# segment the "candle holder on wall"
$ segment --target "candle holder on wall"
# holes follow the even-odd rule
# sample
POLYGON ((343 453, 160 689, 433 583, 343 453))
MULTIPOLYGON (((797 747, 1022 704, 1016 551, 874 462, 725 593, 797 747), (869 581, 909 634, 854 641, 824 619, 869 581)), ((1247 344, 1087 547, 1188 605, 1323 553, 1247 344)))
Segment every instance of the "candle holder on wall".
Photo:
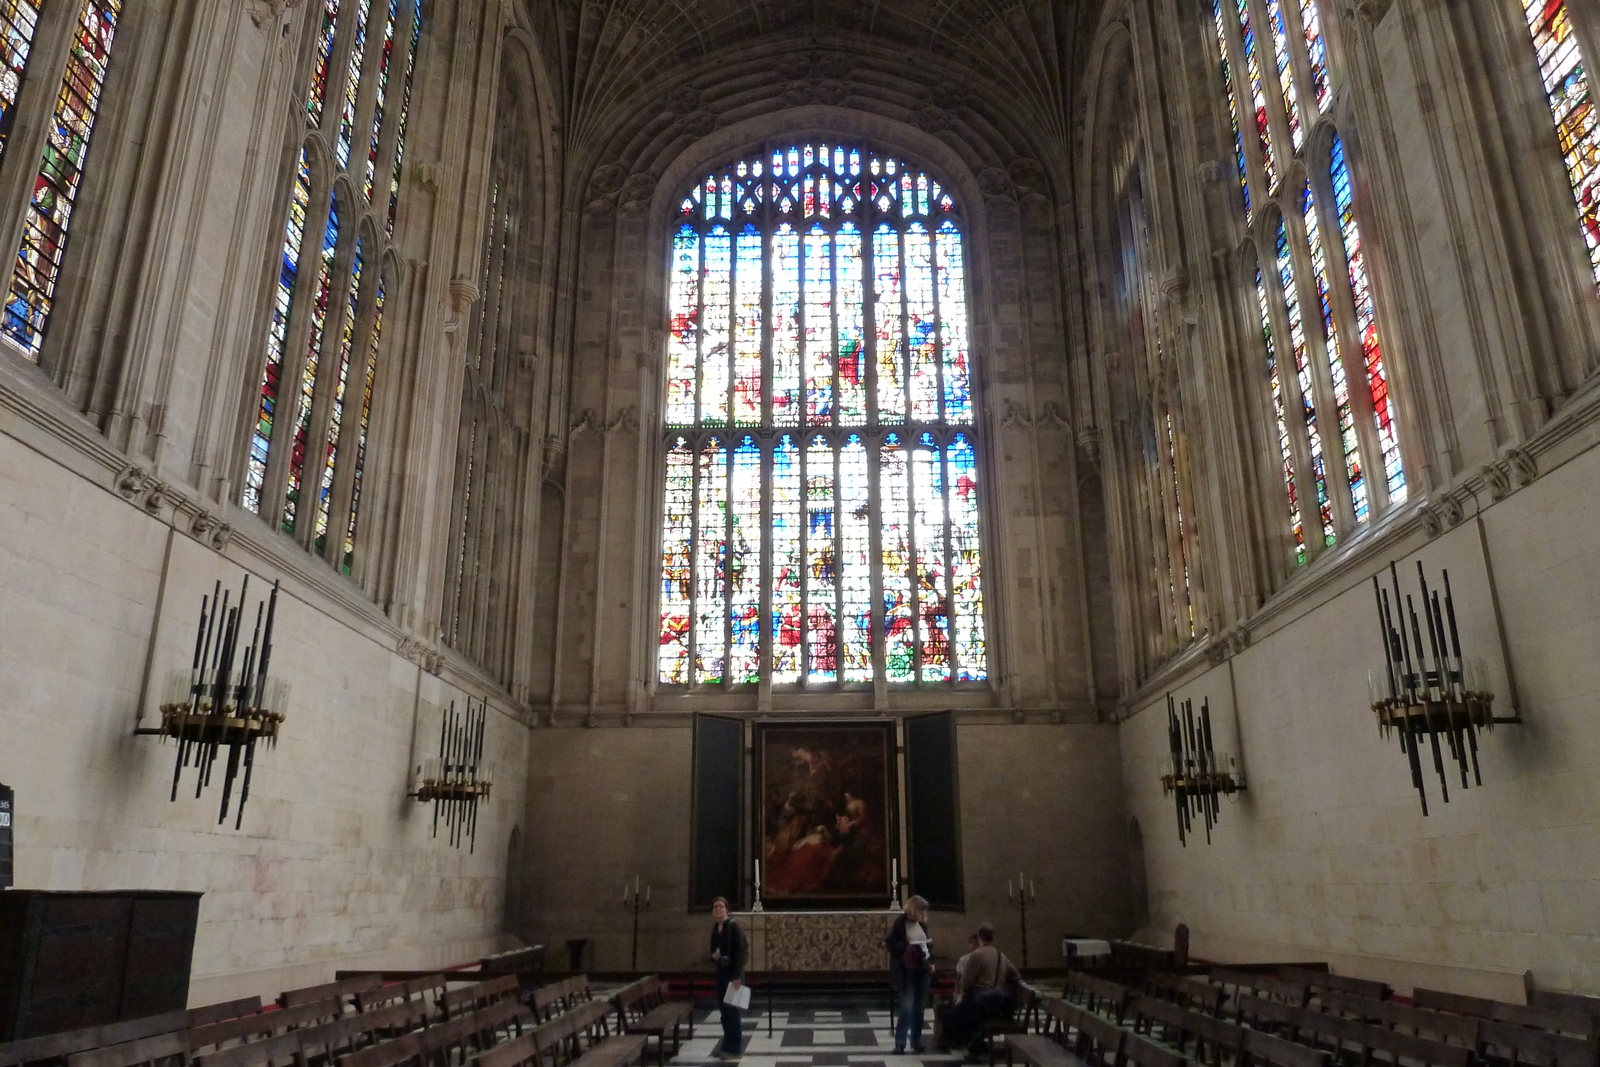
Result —
POLYGON ((1208 698, 1203 700, 1199 716, 1195 716, 1192 700, 1185 699, 1180 709, 1168 694, 1169 756, 1162 761, 1160 777, 1164 796, 1174 797, 1180 843, 1185 847, 1197 816, 1203 821, 1207 842, 1211 841, 1211 832, 1219 818, 1221 801, 1244 789, 1245 784, 1235 756, 1217 752, 1214 747, 1208 698))
POLYGON ((1423 770, 1422 746, 1427 745, 1445 803, 1449 803, 1447 757, 1455 763, 1463 790, 1474 784, 1482 786, 1477 735, 1499 723, 1520 724, 1521 716, 1498 717, 1493 714, 1494 697, 1484 661, 1463 656, 1448 570, 1441 570, 1443 591, 1429 587, 1421 561, 1417 565, 1420 606, 1410 593, 1404 594, 1404 613, 1396 564, 1390 561, 1391 589, 1383 589, 1376 574, 1372 580, 1385 658, 1384 668, 1368 671, 1371 703, 1382 737, 1398 736, 1425 817, 1429 814, 1423 770))
POLYGON ((492 790, 493 768, 483 760, 488 704, 486 698, 475 707, 468 697, 465 714, 458 714, 454 700, 442 716, 438 757, 424 761, 418 766, 416 787, 408 795, 423 803, 434 803, 433 836, 438 837, 440 817, 444 817, 451 845, 458 848, 463 839, 469 840, 469 852, 474 852, 478 803, 488 801, 492 790))
POLYGON ((289 688, 286 682, 268 679, 279 586, 275 581, 269 599, 258 603, 249 647, 241 649, 249 575, 245 575, 236 604, 230 605, 231 591, 223 592, 218 580, 211 595, 203 598, 190 669, 172 671, 158 727, 135 729, 136 734, 176 740, 177 746, 170 799, 175 802, 184 768, 196 768, 195 798, 210 784, 221 749, 228 749, 218 824, 226 821, 236 781, 240 787, 235 828, 240 828, 250 788, 257 742, 274 746, 285 717, 289 688))

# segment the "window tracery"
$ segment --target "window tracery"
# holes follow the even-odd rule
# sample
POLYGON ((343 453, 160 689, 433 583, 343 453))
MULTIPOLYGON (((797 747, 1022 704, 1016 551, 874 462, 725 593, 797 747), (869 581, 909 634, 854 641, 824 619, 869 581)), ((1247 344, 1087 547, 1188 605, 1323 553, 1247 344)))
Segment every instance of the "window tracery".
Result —
POLYGON ((1273 425, 1267 434, 1284 469, 1295 563, 1302 563, 1406 497, 1406 480, 1371 283, 1357 219, 1355 194, 1345 142, 1330 116, 1333 100, 1326 43, 1316 0, 1214 0, 1213 14, 1228 114, 1235 133, 1236 170, 1247 220, 1258 243, 1259 262, 1276 264, 1276 269, 1256 277, 1251 296, 1260 313, 1266 360, 1265 386, 1272 396, 1273 425), (1252 101, 1257 138, 1241 137, 1240 101, 1252 101), (1262 81, 1260 54, 1271 54, 1276 79, 1262 81), (1292 356, 1293 373, 1282 361, 1292 356))
POLYGON ((393 261, 392 240, 406 120, 421 25, 420 0, 320 0, 304 105, 306 127, 290 180, 287 210, 270 308, 264 359, 240 502, 348 574, 354 565, 373 395, 393 261), (379 173, 391 175, 387 189, 376 180, 379 173))
POLYGON ((963 231, 959 206, 935 178, 896 159, 847 145, 797 144, 764 151, 705 177, 682 201, 672 241, 665 396, 665 463, 658 685, 672 687, 771 684, 821 689, 888 684, 981 683, 988 673, 979 530, 978 465, 970 375, 963 231))

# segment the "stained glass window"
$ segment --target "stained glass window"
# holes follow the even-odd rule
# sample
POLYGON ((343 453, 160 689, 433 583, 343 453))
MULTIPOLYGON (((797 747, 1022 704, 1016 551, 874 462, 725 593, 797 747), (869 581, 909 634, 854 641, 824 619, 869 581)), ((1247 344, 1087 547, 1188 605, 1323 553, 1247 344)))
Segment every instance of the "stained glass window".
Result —
POLYGON ((803 143, 740 160, 696 184, 681 202, 668 265, 669 334, 665 359, 665 461, 658 682, 666 686, 751 685, 768 678, 774 685, 826 689, 889 684, 958 684, 986 680, 987 660, 963 231, 956 202, 935 178, 909 164, 853 146, 803 143))
POLYGON ((242 503, 348 573, 354 562, 372 403, 384 319, 386 242, 392 230, 397 184, 380 185, 376 175, 399 166, 421 17, 418 0, 321 0, 304 112, 314 128, 306 135, 289 181, 287 211, 268 312, 266 349, 242 483, 242 503))
POLYGON ((1523 0, 1525 13, 1575 200, 1582 232, 1595 278, 1600 284, 1600 118, 1597 118, 1588 64, 1566 0, 1523 0))
MULTIPOLYGON (((53 304, 73 214, 122 11, 121 0, 84 0, 74 23, 66 67, 60 83, 40 165, 23 223, 23 232, 0 327, 33 358, 37 359, 53 304)), ((0 133, 8 133, 20 80, 16 61, 26 63, 38 10, 31 5, 12 3, 0 8, 0 27, 13 33, 0 47, 9 67, 0 86, 0 133)))
POLYGON ((1247 222, 1253 224, 1259 262, 1276 262, 1276 284, 1243 276, 1240 281, 1260 310, 1267 371, 1261 386, 1271 397, 1273 462, 1282 461, 1296 561, 1302 563, 1351 528, 1405 499, 1405 477, 1387 372, 1383 360, 1374 295, 1357 221, 1353 181, 1343 142, 1331 119, 1333 89, 1318 0, 1212 0, 1223 92, 1247 222), (1340 493, 1348 489, 1348 502, 1331 500, 1326 464, 1333 462, 1340 493), (1319 169, 1308 155, 1315 144, 1330 146, 1327 165, 1319 169), (1296 161, 1304 167, 1305 181, 1279 182, 1296 161), (1322 537, 1307 539, 1305 525, 1320 514, 1322 537), (1256 171, 1246 160, 1258 147, 1262 166, 1256 171), (1253 124, 1259 133, 1253 140, 1239 133, 1253 124), (1314 497, 1316 511, 1302 510, 1314 497), (1271 100, 1262 86, 1273 82, 1271 100), (1368 471, 1383 472, 1375 482, 1368 471))

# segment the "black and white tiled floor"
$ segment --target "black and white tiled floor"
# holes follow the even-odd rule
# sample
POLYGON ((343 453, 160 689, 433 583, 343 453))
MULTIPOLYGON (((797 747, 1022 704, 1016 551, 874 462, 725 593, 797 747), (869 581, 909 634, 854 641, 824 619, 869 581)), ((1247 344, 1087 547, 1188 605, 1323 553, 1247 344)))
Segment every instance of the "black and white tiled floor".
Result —
MULTIPOLYGON (((846 1006, 836 1008, 776 1006, 771 1016, 772 1032, 769 1037, 767 1007, 757 1002, 744 1016, 745 1041, 740 1067, 954 1067, 962 1061, 959 1054, 939 1054, 933 1043, 931 1010, 925 1018, 924 1034, 925 1054, 894 1054, 890 1015, 886 1007, 846 1006)), ((705 1009, 696 1015, 695 1038, 688 1040, 670 1064, 685 1067, 722 1063, 714 1053, 721 1036, 719 1013, 705 1009)))

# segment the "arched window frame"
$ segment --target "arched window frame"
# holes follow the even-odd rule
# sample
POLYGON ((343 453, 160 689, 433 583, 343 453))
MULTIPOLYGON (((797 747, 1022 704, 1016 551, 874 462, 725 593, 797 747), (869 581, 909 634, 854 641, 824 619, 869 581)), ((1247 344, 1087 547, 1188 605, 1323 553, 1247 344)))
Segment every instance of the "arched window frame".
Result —
POLYGON ((104 135, 107 79, 123 68, 126 48, 117 45, 133 36, 124 25, 139 12, 124 0, 84 0, 46 5, 39 0, 19 0, 9 20, 0 20, 7 42, 0 46, 0 66, 18 78, 10 100, 0 91, 0 236, 10 267, 4 313, 0 315, 0 344, 30 362, 39 363, 47 348, 51 315, 59 301, 65 253, 72 243, 72 219, 85 213, 82 198, 87 168, 106 153, 93 151, 104 135))
MULTIPOLYGON (((771 425, 770 398, 764 396, 760 426, 753 421, 688 427, 672 422, 668 405, 668 387, 672 373, 670 352, 661 355, 662 391, 658 410, 651 420, 661 428, 655 466, 664 487, 669 461, 675 445, 689 450, 691 468, 697 468, 706 442, 721 439, 729 452, 747 437, 759 451, 759 466, 763 489, 761 511, 763 524, 772 506, 771 486, 774 448, 788 435, 801 453, 812 439, 820 437, 833 452, 836 471, 842 447, 853 437, 858 438, 872 469, 870 496, 872 528, 878 529, 881 503, 880 482, 877 467, 886 453, 881 448, 896 433, 907 455, 925 447, 922 434, 931 434, 932 447, 942 450, 960 437, 972 453, 977 485, 970 503, 980 544, 987 544, 989 461, 981 428, 977 358, 970 356, 979 334, 974 316, 974 236, 960 204, 973 196, 958 197, 953 187, 910 152, 882 144, 876 153, 880 159, 894 158, 908 173, 925 173, 951 199, 965 271, 963 301, 967 329, 969 412, 965 421, 946 425, 927 423, 870 422, 806 425, 804 417, 804 388, 799 397, 801 419, 798 425, 771 425)), ((663 569, 663 541, 669 521, 667 507, 658 491, 657 506, 664 507, 650 542, 652 558, 647 565, 650 574, 654 623, 648 660, 647 686, 652 692, 674 699, 685 696, 698 699, 709 694, 759 690, 763 703, 769 691, 813 695, 885 692, 886 687, 929 693, 989 692, 993 677, 999 672, 992 596, 995 579, 980 546, 981 601, 976 630, 984 644, 984 664, 978 677, 903 681, 887 677, 882 636, 885 608, 879 595, 882 552, 873 552, 870 563, 873 579, 867 595, 871 603, 871 630, 876 636, 871 647, 870 675, 852 681, 840 680, 836 663, 835 680, 819 682, 806 677, 810 669, 802 662, 799 682, 774 681, 769 583, 762 583, 759 682, 726 684, 719 682, 674 683, 663 680, 656 647, 661 635, 663 569)), ((742 144, 747 147, 709 157, 718 164, 695 166, 692 172, 682 169, 663 186, 671 205, 658 219, 663 220, 663 269, 658 289, 664 310, 671 306, 671 260, 684 197, 705 184, 708 174, 719 178, 742 160, 771 159, 775 151, 824 144, 860 152, 863 168, 875 151, 864 143, 877 140, 874 136, 825 134, 819 132, 751 145, 749 140, 724 140, 725 145, 742 144)), ((770 284, 764 286, 762 348, 764 366, 770 366, 770 336, 765 327, 770 309, 770 284)), ((864 258, 866 300, 871 303, 874 283, 869 262, 864 258)), ((859 226, 863 247, 871 244, 873 234, 871 226, 859 226)), ((769 534, 763 533, 762 560, 772 559, 769 534)), ((795 232, 803 238, 811 222, 803 217, 795 232)), ((871 352, 875 343, 868 328, 863 353, 871 352)), ((938 225, 929 224, 929 238, 937 237, 938 225)), ((726 636, 730 624, 725 617, 721 628, 726 636)), ((768 238, 767 228, 762 228, 764 242, 768 238)))
POLYGON ((308 6, 297 124, 283 186, 284 214, 273 235, 271 279, 262 334, 267 341, 260 371, 253 379, 240 478, 242 505, 341 572, 360 578, 365 540, 361 516, 362 486, 370 455, 374 391, 389 339, 382 330, 400 277, 394 239, 404 147, 425 6, 424 0, 321 0, 308 6))
MULTIPOLYGON (((1359 146, 1343 116, 1345 91, 1337 79, 1336 45, 1317 0, 1212 0, 1208 13, 1208 48, 1220 90, 1211 93, 1240 169, 1235 173, 1247 235, 1271 302, 1268 319, 1278 346, 1276 367, 1285 367, 1291 305, 1281 283, 1277 235, 1280 219, 1284 226, 1310 375, 1284 375, 1287 435, 1278 435, 1275 417, 1263 426, 1269 463, 1293 470, 1294 501, 1285 567, 1304 564, 1405 500, 1404 448, 1394 433, 1394 387, 1383 307, 1373 311, 1379 379, 1369 372, 1354 296, 1356 287, 1329 171, 1330 145, 1339 136, 1349 173, 1353 232, 1371 234, 1363 188, 1354 176, 1360 173, 1359 146), (1387 438, 1381 437, 1373 396, 1375 388, 1388 399, 1387 438), (1251 136, 1259 126, 1236 112, 1236 102, 1253 102, 1262 134, 1251 136), (1311 506, 1321 485, 1327 485, 1328 516, 1311 506), (1331 330, 1321 321, 1325 281, 1331 330), (1315 413, 1318 436, 1311 435, 1309 421, 1295 413, 1315 413), (1324 461, 1319 477, 1313 458, 1319 440, 1324 461), (1315 46, 1306 37, 1307 25, 1318 26, 1315 46), (1293 403, 1295 390, 1310 408, 1293 403)), ((1268 365, 1264 334, 1252 327, 1246 347, 1263 372, 1268 365)), ((1360 277, 1371 296, 1371 241, 1363 241, 1360 277)), ((1250 304, 1259 305, 1253 267, 1237 279, 1250 304)), ((1261 389, 1271 392, 1269 374, 1260 374, 1261 389)), ((1244 322, 1261 322, 1259 313, 1244 322)))

